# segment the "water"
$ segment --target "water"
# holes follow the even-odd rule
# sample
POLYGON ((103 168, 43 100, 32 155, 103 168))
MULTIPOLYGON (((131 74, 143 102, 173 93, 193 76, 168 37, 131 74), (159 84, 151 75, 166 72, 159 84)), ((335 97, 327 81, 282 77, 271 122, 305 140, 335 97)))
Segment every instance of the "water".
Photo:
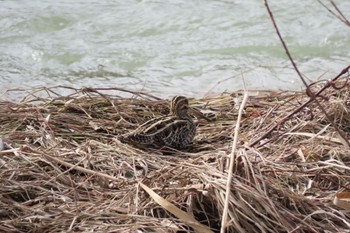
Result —
MULTIPOLYGON (((121 87, 133 90, 141 90, 163 97, 179 94, 190 96, 201 96, 209 91, 218 92, 242 89, 242 79, 249 89, 272 89, 295 90, 302 89, 302 84, 292 68, 277 37, 261 0, 165 0, 123 1, 101 0, 97 1, 67 0, 52 1, 2 0, 0 4, 0 93, 8 89, 63 85, 77 87, 121 87)), ((281 0, 270 0, 270 5, 277 22, 294 58, 303 74, 310 80, 329 79, 350 63, 350 29, 328 13, 316 0, 295 1, 281 0)), ((340 0, 336 3, 349 19, 350 1, 340 0)))

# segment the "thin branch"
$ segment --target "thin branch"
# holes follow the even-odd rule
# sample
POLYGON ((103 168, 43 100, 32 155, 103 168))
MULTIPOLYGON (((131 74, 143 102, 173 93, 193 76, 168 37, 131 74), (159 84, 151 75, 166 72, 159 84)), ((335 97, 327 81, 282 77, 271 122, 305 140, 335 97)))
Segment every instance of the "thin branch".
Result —
POLYGON ((327 6, 320 0, 317 0, 324 8, 328 10, 331 14, 337 18, 346 25, 350 27, 350 22, 345 16, 335 3, 333 0, 329 0, 331 4, 335 9, 338 13, 340 15, 338 15, 327 6))
POLYGON ((270 18, 272 22, 276 32, 283 46, 286 53, 294 68, 300 78, 305 86, 308 87, 308 85, 305 79, 302 75, 298 68, 297 68, 296 64, 293 59, 288 49, 286 44, 283 39, 283 38, 280 33, 280 32, 276 23, 273 15, 268 4, 267 0, 264 0, 265 6, 269 14, 270 18))
MULTIPOLYGON (((267 0, 264 0, 264 3, 274 27, 277 34, 283 46, 286 53, 296 72, 306 87, 306 94, 310 97, 309 101, 308 101, 299 107, 286 117, 284 118, 272 127, 262 136, 257 140, 256 140, 249 145, 252 146, 256 144, 261 140, 267 137, 273 130, 277 128, 277 126, 284 124, 288 119, 310 103, 314 101, 315 101, 318 106, 325 115, 326 117, 330 122, 334 128, 347 144, 350 148, 350 144, 345 135, 337 126, 328 114, 327 112, 319 102, 316 98, 321 93, 320 91, 315 94, 312 92, 309 85, 304 78, 299 70, 290 53, 287 46, 282 37, 279 30, 269 6, 267 0)), ((331 86, 329 82, 325 87, 327 86, 327 87, 331 86)), ((322 91, 327 88, 321 88, 322 91)), ((334 81, 336 80, 331 80, 334 81)))
MULTIPOLYGON (((265 138, 274 130, 279 126, 281 125, 290 118, 312 102, 315 100, 312 98, 311 98, 303 104, 301 105, 292 112, 282 119, 276 124, 273 126, 266 132, 260 137, 248 145, 251 147, 255 145, 260 141, 265 138)), ((326 83, 326 85, 318 91, 315 95, 316 96, 318 96, 324 91, 328 88, 332 86, 334 82, 340 78, 340 77, 348 72, 349 72, 350 66, 349 64, 348 66, 341 71, 338 75, 326 83)))

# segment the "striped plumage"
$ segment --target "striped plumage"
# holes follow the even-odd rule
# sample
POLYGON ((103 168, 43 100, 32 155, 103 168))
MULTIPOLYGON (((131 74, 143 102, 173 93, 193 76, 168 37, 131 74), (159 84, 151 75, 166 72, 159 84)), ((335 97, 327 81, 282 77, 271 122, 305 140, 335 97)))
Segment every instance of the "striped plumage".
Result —
POLYGON ((159 148, 165 146, 177 149, 184 149, 191 145, 196 132, 196 126, 192 118, 189 114, 189 110, 196 114, 200 114, 200 113, 189 107, 188 98, 181 96, 175 96, 170 103, 170 112, 169 116, 152 119, 141 125, 134 131, 128 134, 122 135, 117 138, 122 142, 141 147, 154 147, 159 148))

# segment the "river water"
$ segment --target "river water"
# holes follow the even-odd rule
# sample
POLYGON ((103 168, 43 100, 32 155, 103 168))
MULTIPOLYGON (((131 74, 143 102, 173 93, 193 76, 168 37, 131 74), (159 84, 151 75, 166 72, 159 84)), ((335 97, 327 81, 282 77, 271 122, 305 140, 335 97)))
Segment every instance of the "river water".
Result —
MULTIPOLYGON (((177 94, 199 97, 209 92, 235 91, 242 88, 243 79, 248 89, 301 90, 303 86, 289 62, 272 26, 262 0, 129 0, 125 1, 99 0, 40 0, 0 0, 0 94, 9 89, 29 89, 34 87, 63 85, 77 87, 118 87, 145 91, 164 98, 177 94)), ((270 6, 287 44, 299 68, 308 80, 319 80, 331 78, 350 63, 350 28, 343 24, 320 5, 317 0, 292 1, 286 0, 269 0, 270 6)), ((345 15, 350 19, 350 0, 339 0, 335 2, 345 15)), ((10 98, 8 93, 0 98, 10 98)))

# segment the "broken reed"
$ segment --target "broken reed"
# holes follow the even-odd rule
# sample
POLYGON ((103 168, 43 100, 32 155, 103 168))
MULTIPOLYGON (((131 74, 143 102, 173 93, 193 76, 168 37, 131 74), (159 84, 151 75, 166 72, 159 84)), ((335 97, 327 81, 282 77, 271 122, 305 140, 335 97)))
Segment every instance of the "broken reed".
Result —
MULTIPOLYGON (((57 94, 56 88, 32 91, 21 103, 0 102, 0 132, 5 148, 0 153, 0 196, 0 229, 6 231, 25 232, 108 231, 113 232, 138 231, 175 232, 182 229, 189 232, 198 230, 195 226, 208 226, 214 233, 219 231, 224 204, 228 162, 238 108, 242 99, 242 93, 224 93, 200 99, 191 99, 190 103, 215 121, 209 122, 199 119, 195 146, 187 151, 161 150, 139 150, 116 140, 116 136, 134 129, 140 124, 151 118, 168 114, 168 101, 143 93, 117 89, 85 89, 81 90, 67 89, 70 93, 62 96, 57 94), (190 221, 173 212, 178 207, 198 222, 190 221), (143 188, 148 187, 162 199, 157 199, 143 188), (167 210, 167 202, 176 206, 167 210), (131 93, 133 97, 124 98, 126 92, 131 93)), ((240 134, 229 200, 227 232, 343 232, 349 229, 350 219, 343 210, 332 204, 335 193, 349 190, 350 166, 350 155, 342 140, 322 112, 312 103, 279 126, 253 148, 248 144, 260 137, 280 120, 310 98, 303 93, 279 93, 266 91, 251 93, 240 123, 240 134)), ((320 101, 340 129, 349 136, 349 85, 340 90, 325 90, 320 101)))

